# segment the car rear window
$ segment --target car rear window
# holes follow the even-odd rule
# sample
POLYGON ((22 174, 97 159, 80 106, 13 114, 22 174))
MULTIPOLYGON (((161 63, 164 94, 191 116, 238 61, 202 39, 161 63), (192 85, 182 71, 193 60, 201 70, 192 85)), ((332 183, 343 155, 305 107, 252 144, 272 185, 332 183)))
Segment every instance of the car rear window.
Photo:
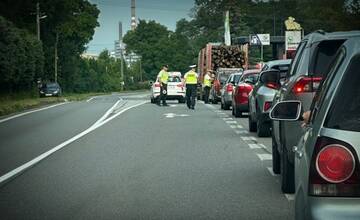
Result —
POLYGON ((341 83, 335 98, 332 103, 332 106, 327 117, 325 124, 326 127, 336 129, 360 132, 360 70, 360 54, 353 58, 353 59, 349 66, 341 83))
POLYGON ((254 82, 256 82, 258 79, 259 74, 250 74, 245 76, 244 76, 242 80, 245 81, 247 79, 249 79, 253 81, 254 82))
POLYGON ((171 76, 168 78, 168 82, 181 82, 181 81, 180 77, 176 76, 171 76))
POLYGON ((238 75, 234 75, 234 80, 232 80, 236 83, 238 83, 241 77, 241 75, 237 74, 238 75))
POLYGON ((225 75, 223 74, 218 77, 221 79, 219 79, 221 83, 225 83, 226 81, 229 77, 229 75, 225 75))
POLYGON ((323 41, 318 44, 316 53, 314 59, 312 59, 312 61, 310 69, 310 73, 314 76, 321 76, 325 77, 328 74, 329 68, 333 62, 338 50, 345 40, 330 40, 328 41, 323 41))

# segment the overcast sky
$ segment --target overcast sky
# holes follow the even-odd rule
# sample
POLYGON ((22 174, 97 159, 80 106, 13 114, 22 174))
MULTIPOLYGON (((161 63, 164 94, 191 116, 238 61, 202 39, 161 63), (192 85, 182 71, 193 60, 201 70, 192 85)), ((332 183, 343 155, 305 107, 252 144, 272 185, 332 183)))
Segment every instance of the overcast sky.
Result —
MULTIPOLYGON (((118 39, 118 23, 120 20, 123 24, 123 31, 124 35, 130 28, 131 16, 131 0, 91 0, 89 1, 97 5, 101 12, 99 18, 100 27, 96 28, 95 34, 92 41, 88 44, 88 53, 100 53, 103 49, 114 50, 114 41, 118 39)), ((177 21, 183 18, 189 19, 189 14, 194 5, 194 0, 136 0, 136 15, 137 19, 154 20, 166 26, 171 30, 175 30, 177 21)))

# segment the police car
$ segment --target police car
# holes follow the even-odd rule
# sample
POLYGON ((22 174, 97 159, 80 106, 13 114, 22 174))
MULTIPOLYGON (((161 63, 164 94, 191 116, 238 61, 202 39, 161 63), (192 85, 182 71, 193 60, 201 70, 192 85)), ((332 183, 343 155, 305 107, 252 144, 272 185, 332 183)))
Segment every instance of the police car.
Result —
MULTIPOLYGON (((167 89, 167 100, 178 100, 179 103, 185 103, 185 87, 181 79, 181 73, 179 72, 169 72, 169 75, 167 89)), ((151 97, 151 103, 157 103, 159 98, 160 98, 160 83, 157 78, 156 80, 151 87, 151 94, 150 99, 151 97)))

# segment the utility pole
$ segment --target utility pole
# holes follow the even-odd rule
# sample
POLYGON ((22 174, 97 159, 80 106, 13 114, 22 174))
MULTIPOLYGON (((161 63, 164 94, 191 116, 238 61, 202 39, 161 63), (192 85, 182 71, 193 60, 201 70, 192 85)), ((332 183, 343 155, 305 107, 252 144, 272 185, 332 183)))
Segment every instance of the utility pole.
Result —
POLYGON ((40 42, 40 6, 39 2, 37 2, 36 7, 36 14, 37 30, 37 38, 40 42))
POLYGON ((125 84, 124 75, 124 59, 122 51, 121 52, 121 59, 120 57, 121 61, 121 80, 122 78, 121 87, 122 92, 124 89, 124 82, 125 84))
POLYGON ((55 49, 54 53, 55 51, 54 57, 55 55, 54 62, 54 67, 55 77, 54 75, 55 79, 55 82, 57 82, 58 72, 58 43, 59 35, 57 31, 56 34, 55 49))

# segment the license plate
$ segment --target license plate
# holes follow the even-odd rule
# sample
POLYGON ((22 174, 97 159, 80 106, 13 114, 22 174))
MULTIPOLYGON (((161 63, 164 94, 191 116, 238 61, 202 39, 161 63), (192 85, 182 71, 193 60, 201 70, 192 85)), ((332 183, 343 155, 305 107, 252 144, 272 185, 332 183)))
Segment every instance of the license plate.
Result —
POLYGON ((52 96, 52 94, 45 94, 45 96, 52 96))

